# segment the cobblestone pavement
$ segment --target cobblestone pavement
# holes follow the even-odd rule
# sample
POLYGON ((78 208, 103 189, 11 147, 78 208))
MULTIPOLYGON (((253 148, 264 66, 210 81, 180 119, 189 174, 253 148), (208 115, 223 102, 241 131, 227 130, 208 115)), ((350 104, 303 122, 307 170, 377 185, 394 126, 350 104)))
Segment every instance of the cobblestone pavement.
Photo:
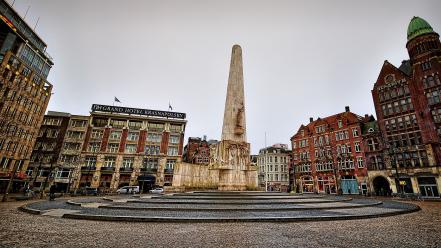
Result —
POLYGON ((0 246, 7 247, 156 247, 303 247, 441 247, 441 202, 413 202, 421 207, 422 211, 396 216, 370 219, 317 222, 285 223, 141 223, 107 222, 67 219, 27 214, 16 209, 26 202, 0 203, 0 246))

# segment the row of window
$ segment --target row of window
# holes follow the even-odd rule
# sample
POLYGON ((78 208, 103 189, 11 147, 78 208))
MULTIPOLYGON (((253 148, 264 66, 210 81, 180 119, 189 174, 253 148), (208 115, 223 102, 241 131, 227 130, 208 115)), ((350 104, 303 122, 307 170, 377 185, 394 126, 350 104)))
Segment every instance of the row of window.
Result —
POLYGON ((9 119, 14 120, 14 119, 20 122, 24 125, 31 126, 37 126, 37 124, 38 116, 27 113, 23 111, 21 111, 16 108, 11 108, 11 106, 7 106, 3 111, 5 117, 9 119))
POLYGON ((9 152, 15 153, 18 152, 18 154, 22 154, 26 155, 28 154, 29 146, 28 148, 25 144, 21 144, 11 141, 6 141, 2 139, 0 139, 0 151, 3 150, 9 152), (24 154, 23 152, 24 150, 24 154))
POLYGON ((433 88, 426 92, 426 95, 428 102, 429 105, 432 105, 440 103, 441 88, 437 87, 438 88, 433 88))
POLYGON ((418 124, 415 113, 410 115, 403 116, 386 120, 385 121, 385 126, 386 132, 401 130, 406 129, 411 129, 418 128, 418 124))
POLYGON ((379 91, 378 93, 380 102, 388 101, 395 98, 404 96, 409 94, 409 89, 407 85, 397 85, 396 87, 392 87, 385 89, 379 91))
MULTIPOLYGON (((285 165, 267 165, 268 171, 269 172, 277 172, 279 171, 284 172, 288 172, 288 165, 284 164, 285 165)), ((266 170, 264 165, 260 166, 260 172, 265 172, 266 170)))
POLYGON ((436 85, 441 85, 441 82, 439 78, 438 74, 433 75, 432 77, 432 75, 422 78, 423 84, 424 89, 430 88, 435 86, 436 85))
POLYGON ((274 163, 287 163, 289 162, 289 158, 285 156, 263 156, 258 159, 259 164, 272 163, 273 163, 274 160, 274 163))
POLYGON ((422 144, 421 136, 420 132, 407 132, 409 133, 405 133, 396 135, 391 135, 387 137, 388 141, 388 143, 392 145, 393 147, 398 148, 402 147, 406 148, 410 146, 411 147, 422 144))
POLYGON ((288 175, 286 174, 270 174, 266 175, 268 176, 268 181, 283 181, 287 182, 288 180, 288 175))
MULTIPOLYGON (((158 167, 158 159, 156 158, 145 158, 144 157, 143 162, 141 169, 157 169, 158 167)), ((113 157, 109 156, 104 158, 103 166, 102 167, 108 168, 112 168, 116 166, 116 157, 113 157)), ((124 157, 122 161, 120 169, 121 168, 133 168, 134 162, 134 158, 132 157, 124 157)), ((84 167, 96 167, 97 158, 94 156, 87 156, 85 159, 84 167)), ((176 160, 172 159, 167 159, 166 162, 165 169, 168 170, 173 170, 176 163, 176 160)))
POLYGON ((403 113, 414 110, 414 108, 410 97, 407 97, 407 98, 381 105, 382 111, 384 116, 386 116, 403 113))
MULTIPOLYGON (((328 135, 325 135, 321 136, 313 137, 313 142, 315 147, 325 145, 329 145, 330 141, 328 135)), ((335 132, 335 137, 336 141, 345 140, 349 139, 349 134, 348 130, 344 130, 344 131, 335 132)), ((302 148, 308 146, 308 139, 303 139, 299 141, 299 148, 302 148)), ((359 132, 358 128, 352 128, 352 137, 357 137, 359 136, 359 132)), ((292 145, 294 149, 297 148, 297 141, 293 141, 292 145)), ((324 125, 319 127, 324 128, 324 125)), ((320 129, 320 132, 322 132, 322 129, 320 129)))

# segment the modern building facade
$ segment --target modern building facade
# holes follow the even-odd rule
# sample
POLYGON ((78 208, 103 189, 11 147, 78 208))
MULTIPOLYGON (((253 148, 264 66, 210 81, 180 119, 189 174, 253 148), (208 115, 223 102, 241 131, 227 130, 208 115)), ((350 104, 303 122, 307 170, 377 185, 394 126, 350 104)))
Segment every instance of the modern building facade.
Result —
POLYGON ((440 141, 441 129, 441 83, 440 79, 441 65, 441 44, 438 35, 426 21, 418 17, 413 17, 409 24, 407 34, 407 42, 406 46, 410 59, 405 61, 397 68, 389 62, 385 61, 372 90, 372 94, 378 121, 378 125, 384 139, 385 152, 388 158, 385 169, 378 173, 370 180, 374 181, 377 177, 381 177, 384 184, 388 183, 393 192, 415 193, 420 194, 424 197, 439 197, 441 189, 440 165, 441 161, 441 145, 440 141))
POLYGON ((52 85, 46 80, 53 63, 52 59, 46 52, 46 44, 6 1, 0 0, 0 125, 0 191, 5 191, 10 178, 20 185, 25 183, 27 169, 36 138, 52 92, 52 85))
POLYGON ((267 190, 268 191, 280 191, 287 192, 289 189, 289 167, 291 160, 291 150, 288 149, 288 145, 284 144, 275 144, 275 145, 261 149, 260 150, 257 156, 258 178, 258 183, 259 187, 267 190))
MULTIPOLYGON (((58 173, 58 161, 63 145, 67 128, 70 120, 70 114, 66 113, 49 111, 44 117, 43 122, 41 125, 31 156, 29 165, 26 172, 27 178, 26 183, 35 189, 39 188, 42 189, 48 187, 49 184, 52 183, 55 175, 59 176, 58 173)), ((61 189, 65 190, 67 188, 63 187, 61 189)), ((60 173, 60 175, 64 173, 60 173)))
POLYGON ((296 190, 305 193, 326 193, 334 194, 339 192, 345 194, 352 194, 367 193, 368 183, 365 153, 363 149, 362 130, 367 117, 362 117, 351 112, 347 106, 344 112, 324 118, 319 118, 314 121, 312 117, 309 124, 301 126, 296 134, 291 137, 294 173, 296 190))

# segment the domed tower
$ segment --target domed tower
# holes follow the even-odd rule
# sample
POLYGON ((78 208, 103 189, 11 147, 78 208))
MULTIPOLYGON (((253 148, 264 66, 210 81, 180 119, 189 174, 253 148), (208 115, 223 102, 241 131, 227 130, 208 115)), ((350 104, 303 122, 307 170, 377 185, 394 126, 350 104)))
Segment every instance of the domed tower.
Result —
POLYGON ((439 38, 439 34, 436 33, 428 22, 423 19, 419 17, 413 17, 410 22, 408 27, 407 34, 407 42, 406 46, 409 54, 411 64, 413 68, 414 73, 418 71, 426 71, 436 66, 439 71, 439 65, 441 57, 441 44, 439 38))

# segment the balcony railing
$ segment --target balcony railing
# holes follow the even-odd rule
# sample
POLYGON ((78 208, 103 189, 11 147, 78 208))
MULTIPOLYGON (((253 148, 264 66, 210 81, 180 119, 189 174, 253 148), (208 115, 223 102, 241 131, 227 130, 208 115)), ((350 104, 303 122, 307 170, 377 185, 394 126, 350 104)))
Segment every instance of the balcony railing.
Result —
POLYGON ((82 172, 87 171, 85 172, 90 171, 95 171, 96 170, 96 166, 83 166, 82 168, 81 166, 81 170, 82 172))
POLYGON ((120 173, 130 173, 134 170, 133 169, 132 167, 128 167, 124 168, 126 167, 121 167, 120 169, 120 173))
POLYGON ((113 172, 115 169, 115 167, 101 167, 101 171, 104 172, 113 172))
POLYGON ((173 174, 174 170, 175 169, 164 169, 164 173, 167 174, 173 174))
POLYGON ((150 173, 156 173, 157 172, 157 168, 141 168, 140 172, 141 170, 141 172, 150 173))

